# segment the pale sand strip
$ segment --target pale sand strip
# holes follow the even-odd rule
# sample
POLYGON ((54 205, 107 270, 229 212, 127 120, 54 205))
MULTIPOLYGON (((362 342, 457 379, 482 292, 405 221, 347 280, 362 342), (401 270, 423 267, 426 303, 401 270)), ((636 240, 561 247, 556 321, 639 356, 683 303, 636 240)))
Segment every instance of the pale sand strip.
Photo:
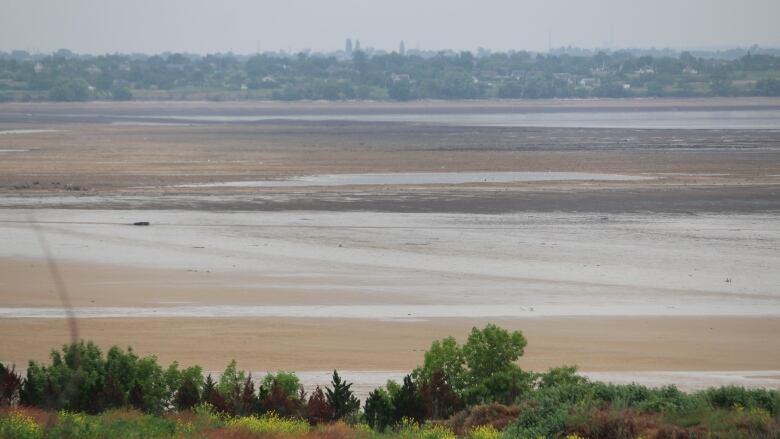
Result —
POLYGON ((676 215, 630 214, 603 216, 591 214, 515 214, 511 215, 336 213, 311 212, 219 213, 169 211, 142 211, 23 210, 7 209, 0 212, 0 275, 5 281, 0 287, 0 307, 56 307, 61 305, 52 291, 37 239, 27 222, 34 213, 62 269, 63 276, 74 297, 74 306, 105 307, 130 307, 240 305, 448 305, 533 307, 536 315, 724 315, 780 314, 780 298, 777 291, 780 233, 776 214, 734 215, 676 215), (151 228, 126 225, 135 220, 151 220, 151 228))
MULTIPOLYGON (((250 370, 277 370, 318 371, 336 368, 350 370, 409 370, 422 361, 422 356, 432 340, 451 335, 463 340, 472 326, 484 326, 488 321, 479 319, 437 319, 415 322, 399 322, 329 319, 234 318, 90 319, 79 321, 80 337, 95 341, 105 348, 113 344, 132 345, 139 354, 157 354, 164 364, 177 359, 184 365, 197 363, 209 370, 220 370, 232 358, 237 359, 241 367, 250 370)), ((614 318, 581 317, 502 320, 497 323, 507 328, 523 330, 530 343, 520 363, 521 367, 537 370, 564 364, 578 364, 583 371, 715 371, 776 370, 780 360, 780 318, 711 317, 691 318, 614 318)), ((45 360, 50 348, 68 342, 67 322, 56 319, 0 319, 0 360, 24 365, 28 359, 45 360)))

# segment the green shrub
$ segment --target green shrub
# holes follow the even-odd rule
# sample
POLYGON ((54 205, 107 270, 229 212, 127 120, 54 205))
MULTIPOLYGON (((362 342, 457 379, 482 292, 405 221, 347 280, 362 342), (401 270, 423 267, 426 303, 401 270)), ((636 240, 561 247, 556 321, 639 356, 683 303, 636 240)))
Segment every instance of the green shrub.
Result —
POLYGON ((88 419, 87 415, 80 413, 73 413, 62 410, 58 416, 55 424, 49 428, 47 436, 58 438, 98 438, 96 425, 88 419))
POLYGON ((82 413, 60 412, 55 423, 49 427, 46 437, 59 439, 104 438, 144 438, 169 437, 190 435, 195 432, 195 426, 190 422, 144 414, 134 410, 111 410, 98 415, 87 415, 82 413))
POLYGON ((718 408, 729 409, 740 407, 747 409, 755 407, 761 408, 766 410, 776 417, 780 414, 780 392, 772 390, 756 389, 747 389, 743 387, 731 386, 723 386, 725 387, 713 388, 703 391, 704 396, 712 407, 718 408))
POLYGON ((542 402, 536 401, 527 401, 521 408, 521 413, 517 420, 504 431, 504 437, 508 438, 525 439, 535 439, 541 437, 556 437, 562 434, 565 430, 568 412, 566 407, 551 400, 542 402))

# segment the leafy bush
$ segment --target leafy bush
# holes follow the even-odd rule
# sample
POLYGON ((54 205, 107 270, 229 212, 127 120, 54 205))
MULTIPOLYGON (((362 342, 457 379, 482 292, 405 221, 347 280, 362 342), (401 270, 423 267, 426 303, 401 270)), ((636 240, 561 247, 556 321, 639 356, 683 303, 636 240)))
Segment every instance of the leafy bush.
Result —
POLYGON ((276 374, 268 373, 263 379, 261 383, 261 388, 269 391, 275 385, 279 385, 289 398, 293 399, 297 399, 301 384, 299 379, 295 373, 293 372, 278 371, 276 374))
POLYGON ((747 389, 743 387, 731 386, 715 388, 705 390, 703 394, 712 407, 728 409, 739 407, 748 409, 756 407, 764 409, 776 416, 780 413, 780 393, 776 391, 770 391, 762 389, 747 389))
POLYGON ((523 354, 527 341, 519 330, 511 332, 492 324, 488 324, 483 329, 473 328, 466 342, 460 347, 452 336, 433 342, 429 350, 425 353, 424 364, 413 372, 413 377, 420 382, 431 382, 435 377, 435 373, 442 373, 447 384, 461 400, 471 404, 493 402, 512 403, 522 393, 530 389, 532 375, 521 371, 514 362, 523 354))
POLYGON ((520 415, 516 422, 507 427, 504 433, 504 437, 508 438, 527 439, 535 439, 541 437, 555 437, 563 433, 565 430, 568 414, 567 408, 550 400, 544 402, 532 401, 528 401, 521 405, 520 410, 520 415))

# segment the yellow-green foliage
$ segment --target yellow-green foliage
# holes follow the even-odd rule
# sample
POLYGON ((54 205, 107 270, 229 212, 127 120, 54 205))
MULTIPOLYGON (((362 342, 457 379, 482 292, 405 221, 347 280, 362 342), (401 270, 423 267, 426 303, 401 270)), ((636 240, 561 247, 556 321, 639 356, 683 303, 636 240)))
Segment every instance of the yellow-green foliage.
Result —
POLYGON ((363 423, 358 423, 350 427, 355 431, 357 438, 374 438, 380 436, 372 427, 367 424, 363 423))
POLYGON ((449 428, 445 426, 437 424, 429 424, 422 426, 422 427, 413 420, 406 418, 404 418, 399 426, 398 437, 404 439, 456 439, 455 433, 449 428))
POLYGON ((74 413, 65 411, 61 411, 58 415, 56 424, 53 429, 59 435, 66 437, 82 438, 93 437, 96 435, 96 429, 97 427, 95 421, 91 422, 87 415, 80 413, 74 413))
POLYGON ((187 436, 191 436, 198 430, 192 421, 184 421, 180 419, 176 419, 176 432, 180 435, 187 436))
POLYGON ((570 434, 566 436, 566 439, 586 439, 576 434, 570 434))
POLYGON ((496 428, 491 425, 481 425, 483 426, 478 426, 468 431, 467 438, 470 439, 498 439, 501 437, 501 433, 496 428))
POLYGON ((224 425, 226 416, 217 412, 211 404, 207 403, 201 403, 192 408, 192 411, 195 416, 195 425, 200 428, 208 427, 215 428, 224 425))
POLYGON ((43 432, 41 428, 32 417, 20 412, 13 411, 0 418, 0 437, 4 438, 25 439, 37 439, 43 437, 43 432))
POLYGON ((735 413, 748 428, 751 432, 756 433, 760 432, 765 433, 770 431, 773 422, 771 413, 765 409, 754 407, 747 409, 739 405, 735 407, 735 413))
POLYGON ((279 435, 292 436, 302 436, 309 432, 310 427, 306 421, 298 419, 288 419, 282 418, 275 414, 271 413, 259 417, 253 416, 235 418, 227 421, 227 426, 231 428, 243 429, 255 434, 279 435))

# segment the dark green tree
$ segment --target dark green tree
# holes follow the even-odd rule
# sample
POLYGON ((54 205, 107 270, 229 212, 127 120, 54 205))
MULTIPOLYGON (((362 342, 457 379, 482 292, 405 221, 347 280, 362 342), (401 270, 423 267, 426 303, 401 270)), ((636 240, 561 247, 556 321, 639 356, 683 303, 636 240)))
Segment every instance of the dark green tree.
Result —
POLYGON ((22 378, 16 371, 14 366, 8 368, 0 362, 0 407, 14 405, 19 402, 22 386, 22 378))
POLYGON ((334 369, 330 387, 326 387, 326 393, 328 405, 332 408, 333 420, 352 420, 357 413, 360 406, 360 401, 354 395, 351 389, 352 384, 342 380, 335 369, 334 369))
POLYGON ((398 422, 402 419, 407 418, 411 419, 421 424, 426 418, 426 410, 424 402, 410 374, 404 377, 403 384, 398 392, 393 394, 392 403, 394 410, 394 422, 398 422))
POLYGON ((181 379, 175 392, 174 404, 178 410, 183 410, 190 409, 202 401, 204 382, 200 366, 193 366, 182 371, 181 379))
POLYGON ((366 423, 377 431, 382 432, 387 428, 392 426, 395 421, 395 413, 390 394, 384 388, 380 387, 370 392, 364 404, 364 416, 366 423))
POLYGON ((220 392, 210 373, 205 380, 202 395, 202 401, 211 405, 218 412, 223 413, 227 412, 227 406, 225 398, 220 392))

